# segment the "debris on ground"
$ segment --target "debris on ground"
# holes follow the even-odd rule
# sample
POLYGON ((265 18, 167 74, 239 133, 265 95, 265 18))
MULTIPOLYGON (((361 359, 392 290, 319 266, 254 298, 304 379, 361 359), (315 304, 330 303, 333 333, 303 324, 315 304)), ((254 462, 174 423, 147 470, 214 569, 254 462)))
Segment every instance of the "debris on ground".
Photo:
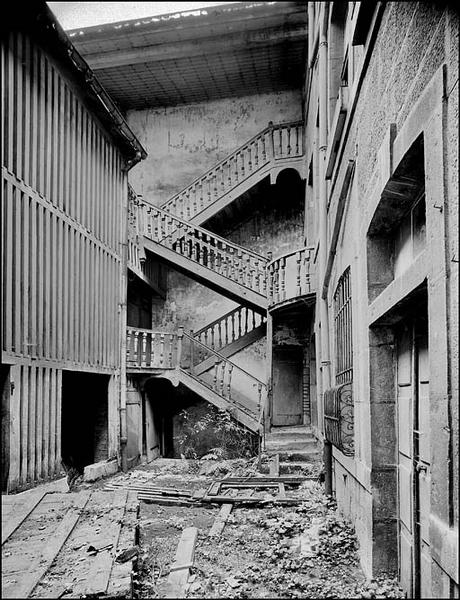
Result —
MULTIPOLYGON (((233 502, 233 511, 228 511, 218 537, 209 535, 224 504, 194 502, 188 507, 158 505, 141 502, 140 523, 141 530, 139 558, 135 589, 138 598, 162 597, 168 578, 181 532, 188 527, 197 527, 198 533, 193 566, 186 585, 186 597, 193 598, 398 598, 405 597, 396 581, 390 577, 367 581, 359 564, 357 539, 347 520, 338 513, 335 501, 325 495, 322 486, 317 480, 318 469, 310 478, 298 478, 295 485, 287 486, 287 496, 295 498, 295 506, 284 506, 276 502, 271 492, 280 492, 278 487, 254 488, 254 493, 268 494, 271 500, 264 505, 248 505, 233 502)), ((232 489, 232 482, 235 486, 255 480, 275 482, 289 477, 264 477, 234 461, 223 461, 225 471, 230 464, 232 468, 223 477, 215 478, 204 477, 194 465, 182 469, 181 474, 172 474, 169 466, 161 470, 156 478, 146 477, 145 481, 155 482, 162 487, 186 490, 192 498, 200 490, 226 492, 227 504, 231 502, 234 493, 248 493, 252 485, 232 489)), ((216 461, 208 460, 219 467, 220 473, 223 465, 216 461)), ((139 481, 141 476, 131 478, 139 481)))

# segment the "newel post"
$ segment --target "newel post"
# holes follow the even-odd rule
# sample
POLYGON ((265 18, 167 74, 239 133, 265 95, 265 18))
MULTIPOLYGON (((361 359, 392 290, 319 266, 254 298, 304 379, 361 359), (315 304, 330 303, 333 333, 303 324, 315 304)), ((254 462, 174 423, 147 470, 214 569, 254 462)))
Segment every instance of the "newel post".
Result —
POLYGON ((193 329, 190 329, 190 372, 193 376, 194 372, 194 333, 193 329))
POLYGON ((182 354, 182 343, 184 331, 184 329, 181 325, 178 329, 177 340, 177 345, 176 366, 176 370, 180 369, 182 354))
POLYGON ((269 133, 268 154, 267 152, 269 161, 273 160, 275 156, 274 137, 274 130, 273 123, 271 120, 268 124, 269 128, 269 133))

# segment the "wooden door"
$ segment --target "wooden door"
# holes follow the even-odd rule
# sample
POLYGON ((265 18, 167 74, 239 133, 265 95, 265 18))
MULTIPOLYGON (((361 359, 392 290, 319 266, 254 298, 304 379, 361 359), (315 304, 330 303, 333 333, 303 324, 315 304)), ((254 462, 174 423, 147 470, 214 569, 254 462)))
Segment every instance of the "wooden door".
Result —
POLYGON ((299 346, 282 346, 274 348, 273 356, 272 421, 275 426, 285 426, 302 424, 302 400, 303 378, 303 349, 299 346))
POLYGON ((430 595, 429 584, 429 544, 430 452, 428 355, 428 343, 426 321, 420 319, 404 327, 399 333, 397 343, 397 402, 398 424, 398 492, 399 514, 399 566, 401 583, 409 598, 430 595))

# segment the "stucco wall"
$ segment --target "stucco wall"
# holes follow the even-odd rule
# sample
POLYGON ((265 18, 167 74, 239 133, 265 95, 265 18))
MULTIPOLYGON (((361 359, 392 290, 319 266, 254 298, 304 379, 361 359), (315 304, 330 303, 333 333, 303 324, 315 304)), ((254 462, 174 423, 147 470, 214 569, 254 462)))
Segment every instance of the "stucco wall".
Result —
POLYGON ((161 204, 178 192, 219 161, 266 127, 269 121, 277 123, 299 120, 301 116, 301 101, 300 90, 274 93, 219 100, 206 103, 197 103, 165 108, 128 111, 127 118, 129 125, 148 152, 148 157, 130 171, 130 182, 138 194, 143 194, 146 199, 157 205, 161 204))

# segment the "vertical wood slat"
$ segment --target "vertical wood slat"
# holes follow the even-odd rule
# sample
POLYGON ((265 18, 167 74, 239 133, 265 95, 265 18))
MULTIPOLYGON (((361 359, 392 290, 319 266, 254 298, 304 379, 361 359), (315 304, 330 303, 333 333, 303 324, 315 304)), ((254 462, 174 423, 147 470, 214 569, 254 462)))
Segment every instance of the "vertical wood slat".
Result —
POLYGON ((43 383, 44 385, 43 374, 45 369, 38 367, 36 370, 37 381, 36 394, 36 408, 35 431, 35 479, 40 479, 42 476, 42 461, 43 439, 43 383))
MULTIPOLYGON (((13 263, 14 257, 12 236, 7 233, 13 231, 13 209, 12 186, 7 183, 4 187, 4 195, 2 205, 2 222, 4 227, 3 244, 4 242, 3 253, 3 328, 3 348, 6 349, 13 345, 13 323, 11 317, 13 310, 13 286, 7 286, 6 284, 9 280, 13 281, 14 274, 13 271, 13 263)), ((14 283, 18 285, 18 280, 14 283)))
POLYGON ((56 410, 57 388, 57 369, 50 369, 50 392, 49 399, 50 397, 49 418, 49 438, 50 442, 49 461, 49 466, 50 474, 56 474, 56 410))
MULTIPOLYGON (((29 283, 30 272, 29 267, 29 236, 24 235, 23 240, 23 251, 22 274, 22 279, 24 286, 22 297, 22 317, 23 329, 22 352, 26 355, 28 355, 29 349, 28 343, 29 343, 29 283)), ((29 231, 29 206, 30 202, 28 197, 23 193, 21 193, 21 201, 23 213, 23 223, 24 231, 29 231)))
POLYGON ((46 477, 50 475, 49 469, 50 443, 50 422, 49 418, 50 414, 50 398, 51 368, 45 368, 43 375, 43 398, 42 413, 43 417, 42 426, 42 437, 43 441, 42 452, 42 465, 41 476, 46 477))
MULTIPOLYGON (((15 212, 14 219, 14 245, 15 249, 14 254, 15 267, 14 272, 14 336, 14 352, 22 353, 24 333, 23 334, 24 323, 21 310, 22 300, 21 282, 23 277, 22 266, 23 257, 25 248, 22 242, 22 230, 23 224, 22 220, 23 202, 22 193, 17 188, 13 190, 12 199, 14 203, 14 208, 15 212)), ((10 237, 5 234, 5 238, 10 237)))
POLYGON ((21 463, 20 474, 20 482, 23 483, 27 481, 28 457, 28 429, 29 393, 29 374, 31 369, 27 366, 21 366, 20 387, 20 394, 21 414, 20 433, 21 445, 20 452, 21 454, 20 459, 21 463))
POLYGON ((35 465, 36 421, 36 396, 37 370, 33 367, 29 367, 29 395, 27 400, 28 402, 28 437, 27 460, 27 477, 28 481, 33 481, 35 478, 35 465))
POLYGON ((55 438, 55 446, 56 450, 55 461, 55 473, 58 474, 61 469, 61 431, 62 409, 62 370, 56 370, 56 390, 55 397, 56 415, 55 438))

